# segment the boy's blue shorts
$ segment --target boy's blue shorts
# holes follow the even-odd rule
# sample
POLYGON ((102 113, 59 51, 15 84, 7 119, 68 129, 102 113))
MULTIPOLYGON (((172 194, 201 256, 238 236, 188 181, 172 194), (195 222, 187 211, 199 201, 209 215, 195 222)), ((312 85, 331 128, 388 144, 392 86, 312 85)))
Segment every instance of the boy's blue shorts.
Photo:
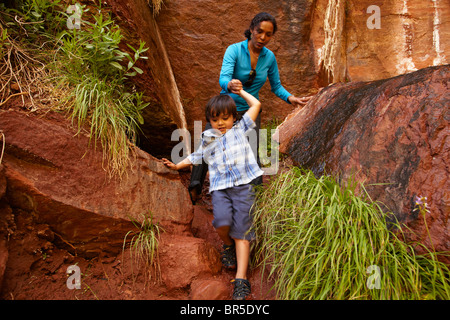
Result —
POLYGON ((250 184, 246 184, 225 189, 212 191, 211 197, 212 195, 213 212, 214 216, 213 225, 216 228, 226 226, 230 226, 229 236, 236 239, 250 240, 254 240, 255 236, 254 230, 252 230, 253 223, 252 208, 255 198, 255 194, 254 187, 250 184))

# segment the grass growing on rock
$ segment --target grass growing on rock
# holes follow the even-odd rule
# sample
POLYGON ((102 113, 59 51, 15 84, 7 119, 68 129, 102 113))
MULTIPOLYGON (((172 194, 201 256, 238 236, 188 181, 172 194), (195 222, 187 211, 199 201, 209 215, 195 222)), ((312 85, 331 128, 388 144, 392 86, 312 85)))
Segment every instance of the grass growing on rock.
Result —
POLYGON ((55 66, 64 72, 59 75, 59 86, 73 88, 64 100, 71 114, 72 119, 77 121, 79 130, 85 123, 89 125, 91 139, 100 140, 111 174, 123 175, 130 157, 129 152, 129 146, 136 143, 136 133, 144 121, 141 112, 149 104, 143 101, 142 93, 137 92, 130 79, 136 75, 144 73, 136 64, 139 59, 148 59, 142 54, 148 50, 145 46, 145 42, 140 42, 139 48, 134 48, 127 44, 134 54, 130 54, 119 47, 123 40, 121 30, 110 15, 102 13, 100 9, 97 14, 92 15, 93 22, 83 21, 83 25, 79 30, 75 28, 66 30, 59 35, 59 53, 55 62, 55 66))
POLYGON ((255 224, 258 240, 255 256, 257 262, 269 268, 270 274, 275 280, 274 288, 279 299, 450 299, 449 268, 443 263, 438 261, 437 253, 428 251, 426 255, 416 255, 412 245, 404 243, 401 239, 401 226, 396 222, 393 228, 388 228, 386 221, 395 221, 393 214, 383 212, 378 205, 370 200, 362 186, 349 180, 344 188, 330 176, 315 177, 312 172, 296 168, 292 168, 274 179, 260 192, 255 205, 255 224), (355 193, 357 186, 364 196, 359 196, 355 193))
POLYGON ((157 281, 160 275, 159 256, 159 240, 161 231, 159 225, 153 222, 153 218, 151 214, 141 214, 142 221, 140 223, 135 219, 129 218, 137 229, 138 227, 138 231, 130 231, 125 235, 123 243, 123 252, 125 251, 129 236, 131 236, 131 240, 129 240, 131 267, 135 266, 138 271, 142 265, 147 270, 148 280, 152 279, 152 274, 153 272, 157 281))
POLYGON ((103 8, 100 0, 97 5, 73 5, 57 0, 22 0, 11 8, 0 2, 0 107, 13 97, 21 95, 23 105, 31 105, 30 111, 43 110, 66 111, 78 127, 78 133, 87 128, 86 132, 97 147, 97 140, 101 145, 108 171, 111 176, 124 177, 130 159, 132 146, 136 144, 136 138, 139 128, 143 123, 142 110, 149 105, 142 92, 138 92, 132 77, 145 72, 137 66, 138 62, 148 58, 143 54, 149 49, 145 47, 145 42, 141 41, 137 47, 133 47, 126 43, 121 29, 107 9, 103 8), (75 14, 69 15, 66 10, 76 7, 75 14), (17 90, 21 92, 12 93, 17 90))

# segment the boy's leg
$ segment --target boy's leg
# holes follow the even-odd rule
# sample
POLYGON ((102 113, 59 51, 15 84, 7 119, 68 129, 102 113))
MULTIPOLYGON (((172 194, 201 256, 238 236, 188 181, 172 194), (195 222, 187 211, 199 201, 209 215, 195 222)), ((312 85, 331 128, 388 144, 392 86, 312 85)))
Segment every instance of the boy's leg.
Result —
POLYGON ((234 281, 233 300, 244 300, 250 295, 251 291, 251 285, 247 278, 247 270, 249 262, 250 250, 250 243, 248 240, 238 239, 234 239, 236 244, 237 270, 236 275, 234 281))
POLYGON ((233 217, 232 216, 233 212, 232 201, 229 194, 228 194, 227 190, 218 190, 211 193, 213 208, 213 212, 214 216, 213 225, 222 241, 224 242, 223 249, 221 253, 222 264, 226 268, 234 269, 236 266, 236 260, 235 245, 234 240, 230 237, 229 233, 232 222, 233 217))
POLYGON ((216 228, 216 230, 220 238, 226 245, 230 246, 234 244, 234 242, 233 240, 229 235, 230 226, 224 226, 216 228))
POLYGON ((241 239, 250 241, 255 238, 255 233, 253 229, 253 216, 252 207, 255 200, 255 190, 253 184, 246 184, 231 188, 229 192, 232 200, 232 209, 233 214, 232 223, 230 229, 230 237, 234 239, 241 239))
POLYGON ((233 295, 233 299, 238 300, 244 300, 251 292, 251 286, 247 279, 247 272, 250 256, 250 241, 254 239, 255 235, 252 229, 253 223, 252 211, 251 211, 255 198, 255 194, 253 186, 250 184, 234 187, 233 189, 234 193, 232 197, 234 213, 233 218, 233 223, 230 229, 230 236, 235 240, 237 267, 237 271, 234 281, 235 285, 233 295))
POLYGON ((249 262, 250 250, 250 242, 247 240, 238 239, 234 239, 235 241, 236 252, 237 266, 236 278, 245 279, 247 279, 247 271, 249 262))

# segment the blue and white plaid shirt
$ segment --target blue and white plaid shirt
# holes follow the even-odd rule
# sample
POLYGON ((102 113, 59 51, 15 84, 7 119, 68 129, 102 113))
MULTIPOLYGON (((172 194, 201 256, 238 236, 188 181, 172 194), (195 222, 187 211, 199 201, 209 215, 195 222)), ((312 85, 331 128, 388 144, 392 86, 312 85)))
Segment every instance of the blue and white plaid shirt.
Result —
POLYGON ((256 144, 256 132, 252 129, 256 126, 253 120, 245 113, 240 121, 236 122, 231 129, 222 135, 218 130, 210 129, 203 132, 200 146, 196 151, 188 156, 192 164, 201 164, 202 157, 208 165, 210 184, 209 191, 219 190, 249 183, 257 177, 262 175, 263 171, 259 168, 251 147, 249 141, 256 144))

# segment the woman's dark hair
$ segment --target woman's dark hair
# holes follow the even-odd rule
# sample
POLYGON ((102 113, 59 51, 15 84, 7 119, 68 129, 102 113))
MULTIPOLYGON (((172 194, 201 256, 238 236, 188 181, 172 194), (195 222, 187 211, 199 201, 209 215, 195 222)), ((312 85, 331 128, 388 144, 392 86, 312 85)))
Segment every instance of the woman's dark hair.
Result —
POLYGON ((211 117, 215 117, 221 114, 221 113, 228 114, 232 115, 237 120, 237 112, 236 105, 234 101, 230 96, 226 94, 218 95, 210 99, 206 105, 205 113, 206 119, 209 123, 211 117))
POLYGON ((275 18, 270 14, 265 12, 261 12, 256 15, 252 20, 249 29, 245 30, 244 34, 246 38, 250 40, 251 36, 251 30, 258 26, 259 26, 260 23, 264 21, 268 21, 272 23, 273 25, 273 33, 274 35, 277 30, 277 24, 275 18))

